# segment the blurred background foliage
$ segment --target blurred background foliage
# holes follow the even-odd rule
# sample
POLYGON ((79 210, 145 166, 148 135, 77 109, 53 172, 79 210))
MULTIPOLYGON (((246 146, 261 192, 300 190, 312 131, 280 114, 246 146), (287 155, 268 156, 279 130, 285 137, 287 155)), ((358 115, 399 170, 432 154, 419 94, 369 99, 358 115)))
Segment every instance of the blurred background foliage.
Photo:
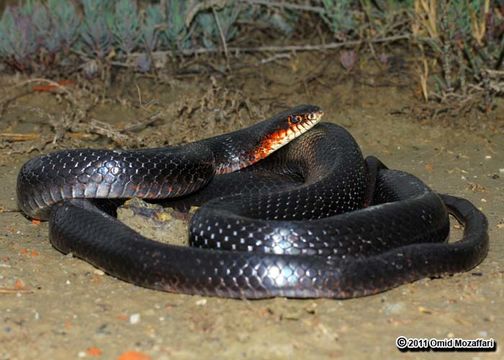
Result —
MULTIPOLYGON (((474 91, 482 91, 489 97, 504 93, 502 62, 504 57, 504 0, 291 0, 211 0, 201 1, 179 0, 143 1, 127 0, 26 0, 8 2, 0 20, 0 59, 4 64, 4 71, 42 73, 52 69, 65 73, 78 69, 90 77, 95 76, 99 65, 126 67, 141 72, 155 72, 162 69, 163 63, 155 60, 157 56, 191 56, 204 53, 227 57, 229 52, 261 51, 262 46, 269 45, 268 51, 290 51, 285 45, 297 45, 301 51, 306 43, 314 50, 328 48, 333 44, 348 44, 347 48, 359 41, 364 44, 392 42, 418 52, 415 67, 425 100, 462 96, 474 91)), ((346 51, 346 60, 342 58, 342 65, 350 68, 357 57, 346 51)))

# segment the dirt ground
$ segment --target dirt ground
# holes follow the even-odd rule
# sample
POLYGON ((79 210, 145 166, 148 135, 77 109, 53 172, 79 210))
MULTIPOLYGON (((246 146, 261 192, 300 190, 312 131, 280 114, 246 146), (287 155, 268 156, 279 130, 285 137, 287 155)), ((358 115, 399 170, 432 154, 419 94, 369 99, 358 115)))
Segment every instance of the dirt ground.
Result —
MULTIPOLYGON (((337 62, 326 56, 324 62, 313 55, 304 55, 279 64, 244 68, 224 77, 188 76, 156 82, 131 76, 118 79, 107 101, 96 101, 76 87, 70 90, 77 100, 91 102, 86 119, 53 146, 55 124, 68 120, 69 107, 65 97, 45 91, 33 91, 5 105, 0 127, 3 148, 0 152, 0 299, 0 359, 64 359, 87 358, 121 359, 378 359, 458 358, 463 359, 503 358, 504 328, 502 313, 504 306, 504 137, 504 103, 500 99, 491 115, 474 112, 450 119, 461 126, 445 127, 443 118, 419 119, 420 100, 415 78, 407 64, 380 69, 364 64, 350 72, 343 71, 337 62), (437 191, 469 198, 489 219, 490 251, 484 262, 470 272, 439 279, 426 279, 373 296, 349 300, 289 300, 281 298, 257 301, 232 300, 156 292, 131 285, 104 274, 83 261, 59 253, 49 245, 47 223, 32 223, 16 210, 15 187, 17 172, 24 162, 39 153, 59 147, 86 146, 150 146, 189 141, 245 126, 276 110, 302 103, 318 103, 325 111, 324 120, 341 124, 350 130, 366 154, 375 154, 391 167, 408 171, 418 176, 437 191), (394 341, 401 335, 414 338, 494 338, 498 343, 496 352, 448 353, 398 352, 394 341), (160 118, 134 132, 116 132, 157 111, 160 118), (12 134, 29 134, 16 140, 12 134), (100 131, 114 141, 97 136, 100 131), (86 127, 92 119, 94 126, 86 127)), ((20 89, 11 87, 23 80, 4 76, 0 81, 0 97, 5 99, 20 89)))

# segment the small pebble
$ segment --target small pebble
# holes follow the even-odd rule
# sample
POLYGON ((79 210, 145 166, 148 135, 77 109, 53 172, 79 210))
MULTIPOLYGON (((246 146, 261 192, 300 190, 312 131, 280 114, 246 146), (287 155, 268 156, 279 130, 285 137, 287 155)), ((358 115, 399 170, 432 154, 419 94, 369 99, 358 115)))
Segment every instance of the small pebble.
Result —
POLYGON ((108 329, 108 325, 109 324, 105 323, 99 326, 96 331, 96 334, 101 335, 110 335, 111 333, 112 332, 108 329))
POLYGON ((98 269, 96 269, 92 272, 96 275, 104 276, 103 275, 105 274, 102 270, 98 269))
POLYGON ((207 299, 199 299, 201 300, 196 301, 196 305, 199 306, 205 306, 207 303, 207 299))
POLYGON ((82 358, 86 357, 86 353, 84 351, 80 351, 78 354, 79 359, 80 358, 82 358))
POLYGON ((418 309, 419 312, 425 314, 430 314, 428 315, 432 314, 432 311, 429 309, 422 306, 419 306, 418 309))
POLYGON ((129 318, 130 325, 131 324, 136 324, 140 322, 141 317, 139 313, 134 313, 136 314, 131 314, 129 318))
POLYGON ((404 303, 398 302, 400 303, 393 303, 385 305, 384 312, 386 315, 399 314, 405 311, 405 307, 404 303))
POLYGON ((488 155, 487 156, 486 154, 485 159, 490 160, 488 159, 492 159, 492 156, 488 155))

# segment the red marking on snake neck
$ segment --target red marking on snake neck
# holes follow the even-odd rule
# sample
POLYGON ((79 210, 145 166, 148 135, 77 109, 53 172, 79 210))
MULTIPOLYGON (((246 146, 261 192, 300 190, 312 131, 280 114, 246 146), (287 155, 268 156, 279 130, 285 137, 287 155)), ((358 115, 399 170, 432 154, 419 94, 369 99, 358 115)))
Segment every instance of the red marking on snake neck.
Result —
POLYGON ((287 130, 282 129, 275 132, 268 136, 263 140, 258 148, 253 154, 254 161, 258 161, 263 159, 270 155, 274 151, 274 146, 282 141, 287 135, 287 130))

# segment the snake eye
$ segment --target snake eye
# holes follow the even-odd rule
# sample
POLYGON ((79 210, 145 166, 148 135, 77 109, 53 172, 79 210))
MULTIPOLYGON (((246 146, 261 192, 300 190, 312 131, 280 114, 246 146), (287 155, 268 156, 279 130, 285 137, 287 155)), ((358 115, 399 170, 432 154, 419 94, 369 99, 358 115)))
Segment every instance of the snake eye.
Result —
POLYGON ((289 118, 290 123, 295 124, 299 123, 300 121, 301 123, 302 117, 298 115, 295 116, 291 116, 289 117, 290 119, 289 118))
POLYGON ((315 120, 315 114, 313 113, 309 113, 307 116, 308 119, 311 120, 315 120))

